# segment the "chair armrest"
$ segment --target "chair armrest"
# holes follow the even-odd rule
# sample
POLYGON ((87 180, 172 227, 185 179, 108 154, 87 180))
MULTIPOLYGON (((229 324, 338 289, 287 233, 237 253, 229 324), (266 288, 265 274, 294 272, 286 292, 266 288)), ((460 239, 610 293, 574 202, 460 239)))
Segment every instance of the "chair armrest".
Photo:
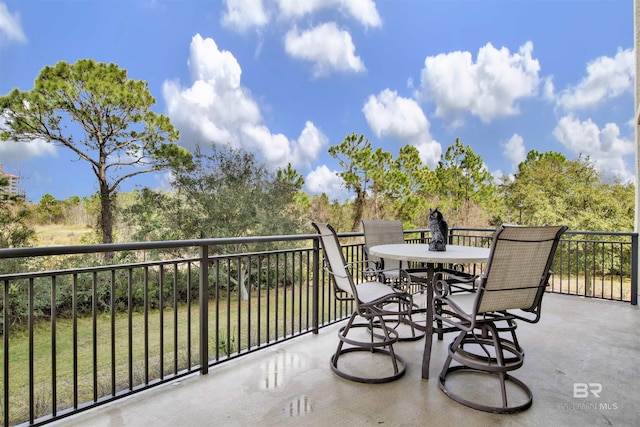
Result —
POLYGON ((348 271, 353 272, 353 270, 360 271, 364 277, 368 279, 375 278, 379 280, 381 277, 381 272, 384 271, 379 268, 379 263, 367 260, 361 260, 357 261, 353 261, 346 263, 345 267, 348 271))
POLYGON ((434 289, 434 295, 441 297, 444 297, 453 293, 452 288, 457 288, 459 292, 463 290, 468 291, 475 292, 475 282, 479 276, 466 273, 461 273, 456 270, 442 269, 435 272, 433 277, 434 289), (471 285, 471 289, 469 289, 469 285, 471 285))
MULTIPOLYGON (((385 281, 385 272, 398 272, 398 269, 383 269, 377 268, 382 264, 367 260, 361 260, 359 261, 353 261, 346 264, 345 267, 348 271, 352 272, 354 267, 362 272, 363 277, 368 280, 375 280, 384 283, 385 281), (376 268, 371 267, 370 264, 374 264, 376 268), (361 265, 365 267, 357 267, 361 265)), ((399 273, 402 278, 403 273, 401 269, 399 273)), ((408 274, 406 277, 408 278, 408 274)))
POLYGON ((450 297, 444 296, 434 296, 434 303, 439 303, 441 307, 440 310, 434 312, 434 317, 444 323, 465 331, 472 331, 475 322, 470 313, 468 313, 450 297))

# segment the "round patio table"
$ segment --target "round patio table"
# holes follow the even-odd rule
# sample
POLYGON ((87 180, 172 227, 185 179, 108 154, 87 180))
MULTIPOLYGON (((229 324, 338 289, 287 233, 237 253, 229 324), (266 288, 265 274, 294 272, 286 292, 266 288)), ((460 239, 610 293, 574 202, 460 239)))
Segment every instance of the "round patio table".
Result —
POLYGON ((490 249, 485 248, 457 245, 446 245, 446 251, 429 251, 428 244, 387 244, 370 247, 369 253, 374 256, 402 261, 424 263, 427 267, 427 279, 414 278, 425 284, 427 292, 426 315, 427 320, 425 328, 425 341, 422 365, 422 378, 429 379, 429 368, 433 335, 433 289, 432 282, 436 264, 462 264, 485 263, 489 257, 490 249))

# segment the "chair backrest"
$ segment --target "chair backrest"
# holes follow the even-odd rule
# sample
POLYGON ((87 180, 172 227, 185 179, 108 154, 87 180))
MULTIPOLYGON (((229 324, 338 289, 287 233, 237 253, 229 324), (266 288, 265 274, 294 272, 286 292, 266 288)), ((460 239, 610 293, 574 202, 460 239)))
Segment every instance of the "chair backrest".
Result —
POLYGON ((396 260, 386 259, 384 261, 380 258, 369 254, 369 249, 373 246, 385 244, 399 244, 404 243, 404 235, 402 222, 399 220, 362 220, 365 243, 365 253, 367 260, 377 263, 382 263, 378 267, 388 270, 401 268, 401 262, 396 260))
POLYGON ((335 230, 328 224, 312 222, 313 226, 318 232, 324 253, 324 256, 329 268, 333 282, 336 288, 354 297, 356 293, 355 286, 352 276, 347 269, 347 265, 335 230))
POLYGON ((561 236, 567 228, 566 226, 521 226, 503 225, 496 230, 494 237, 490 254, 485 271, 481 277, 474 309, 474 313, 520 309, 531 312, 536 312, 539 306, 546 287, 553 258, 561 236))

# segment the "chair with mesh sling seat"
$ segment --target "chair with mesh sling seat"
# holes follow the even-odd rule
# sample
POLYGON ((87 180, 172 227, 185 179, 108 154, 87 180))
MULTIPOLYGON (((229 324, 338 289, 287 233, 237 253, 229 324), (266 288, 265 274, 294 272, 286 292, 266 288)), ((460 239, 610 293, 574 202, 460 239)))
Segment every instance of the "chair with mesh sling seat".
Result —
MULTIPOLYGON (((406 268, 401 261, 391 259, 387 260, 370 254, 369 249, 373 246, 385 244, 399 244, 404 243, 404 234, 402 222, 398 220, 362 220, 365 243, 364 248, 364 253, 367 267, 364 272, 366 279, 376 279, 391 286, 412 292, 411 284, 420 284, 418 280, 427 278, 427 270, 419 268, 406 268)), ((399 335, 399 341, 414 341, 424 337, 424 331, 417 331, 413 320, 399 315, 384 318, 397 332, 403 323, 409 330, 409 334, 399 335)), ((413 309, 418 309, 417 304, 413 309)))
MULTIPOLYGON (((365 244, 364 249, 365 258, 368 264, 365 274, 368 277, 376 277, 381 281, 397 287, 410 288, 414 285, 424 287, 428 277, 428 269, 417 267, 410 268, 398 260, 380 258, 369 253, 370 247, 387 244, 405 244, 403 224, 400 220, 362 220, 365 244)), ((465 273, 462 265, 453 266, 439 266, 435 269, 438 279, 449 281, 451 292, 474 292, 476 275, 465 273)), ((422 338, 425 333, 416 333, 413 323, 399 317, 396 321, 396 327, 402 323, 411 325, 411 335, 399 337, 400 341, 409 341, 422 338)), ((442 339, 442 333, 450 330, 438 322, 437 332, 439 339, 442 339)))
POLYGON ((347 298, 352 299, 355 309, 346 323, 338 332, 339 340, 337 350, 331 357, 331 368, 338 375, 349 380, 366 383, 380 383, 392 381, 403 376, 407 367, 404 359, 395 354, 393 344, 398 341, 398 332, 385 324, 383 317, 391 315, 411 316, 413 302, 411 294, 403 290, 392 287, 378 281, 372 281, 356 284, 350 271, 351 265, 346 263, 336 232, 330 225, 313 222, 312 224, 318 233, 324 254, 325 263, 338 298, 347 298), (370 376, 364 374, 360 363, 355 370, 348 362, 355 352, 369 352, 376 358, 380 356, 388 359, 387 368, 372 368, 370 376), (358 328, 367 328, 366 333, 358 335, 358 328), (372 333, 374 328, 380 332, 372 333))
POLYGON ((490 255, 484 272, 480 277, 477 292, 473 294, 451 294, 445 281, 436 284, 434 300, 441 302, 441 311, 434 314, 436 318, 458 330, 459 334, 448 348, 448 355, 439 377, 439 386, 443 392, 456 401, 472 408, 492 413, 514 413, 528 409, 532 403, 532 393, 528 386, 508 373, 523 366, 524 353, 516 338, 515 327, 517 321, 539 322, 542 299, 548 283, 552 261, 561 236, 568 227, 562 226, 544 226, 540 227, 503 225, 497 229, 493 239, 490 255), (492 393, 486 385, 478 386, 477 382, 482 378, 490 379, 496 377, 500 392, 492 393), (510 337, 499 335, 503 331, 510 332, 510 337), (470 373, 486 374, 479 377, 470 373))
POLYGON ((368 263, 368 268, 366 272, 370 277, 377 276, 379 281, 397 286, 403 287, 407 285, 400 272, 403 267, 401 261, 390 259, 386 260, 369 253, 370 248, 377 245, 390 244, 401 244, 405 242, 402 222, 398 220, 362 220, 363 231, 365 240, 364 251, 365 258, 368 263))

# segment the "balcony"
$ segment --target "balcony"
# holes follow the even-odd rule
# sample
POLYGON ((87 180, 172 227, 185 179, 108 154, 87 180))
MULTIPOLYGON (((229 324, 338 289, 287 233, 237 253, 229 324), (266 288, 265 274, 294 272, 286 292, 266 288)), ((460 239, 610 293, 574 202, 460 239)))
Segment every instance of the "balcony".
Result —
POLYGON ((366 385, 347 381, 333 374, 329 366, 329 359, 337 344, 337 325, 324 328, 316 335, 305 335, 211 369, 206 376, 193 375, 146 392, 66 419, 61 424, 70 426, 149 425, 232 426, 265 425, 387 425, 508 425, 529 426, 552 425, 635 425, 640 415, 637 399, 640 376, 636 363, 640 350, 640 313, 635 305, 548 293, 543 303, 543 317, 537 325, 519 324, 519 337, 526 352, 525 365, 513 374, 529 385, 534 395, 533 407, 523 413, 511 415, 495 415, 469 409, 449 399, 438 388, 437 375, 443 363, 450 335, 434 343, 429 381, 422 379, 420 370, 423 341, 396 343, 396 349, 408 362, 407 372, 401 379, 388 384, 366 385))
MULTIPOLYGON (((633 401, 639 376, 633 362, 640 349, 636 335, 640 321, 637 310, 638 236, 634 233, 601 233, 567 232, 558 250, 540 324, 519 326, 519 337, 527 353, 525 366, 515 373, 534 391, 534 407, 514 417, 485 414, 457 405, 438 390, 437 378, 450 336, 434 344, 430 380, 421 380, 420 367, 423 341, 396 344, 396 349, 408 362, 407 374, 400 380, 386 385, 363 385, 346 381, 332 374, 328 361, 337 344, 336 330, 352 308, 335 300, 321 265, 322 256, 315 235, 283 236, 0 250, 2 301, 2 402, 0 416, 4 425, 60 423, 73 425, 152 424, 224 425, 341 423, 402 425, 427 420, 449 425, 455 423, 580 424, 631 424, 640 413, 633 401), (108 253, 111 261, 106 263, 100 253, 108 253)), ((489 246, 492 230, 452 230, 452 243, 489 246)), ((361 233, 341 234, 345 254, 349 260, 363 259, 361 233)), ((408 242, 425 242, 429 234, 419 230, 406 234, 408 242)))

